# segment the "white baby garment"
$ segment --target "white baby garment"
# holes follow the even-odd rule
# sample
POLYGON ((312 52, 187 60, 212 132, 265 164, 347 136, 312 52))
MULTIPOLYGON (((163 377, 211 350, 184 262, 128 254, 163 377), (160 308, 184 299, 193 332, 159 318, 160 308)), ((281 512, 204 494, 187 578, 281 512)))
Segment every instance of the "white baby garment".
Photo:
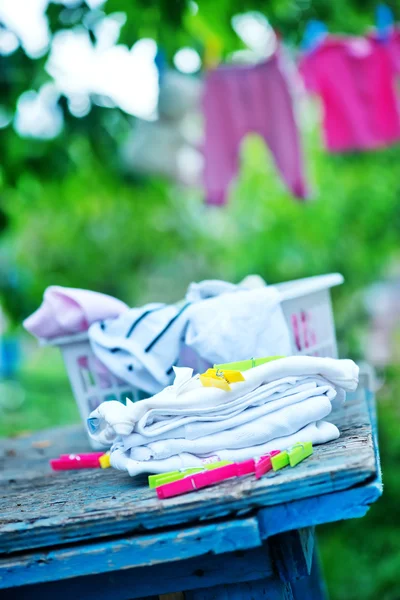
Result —
POLYGON ((238 284, 234 284, 220 280, 205 280, 198 283, 194 282, 189 285, 185 298, 187 302, 195 302, 227 293, 230 293, 246 289, 249 290, 267 286, 266 283, 259 275, 249 275, 238 284))
POLYGON ((131 309, 116 319, 93 324, 89 330, 89 335, 91 346, 98 359, 106 365, 114 374, 132 385, 151 394, 155 394, 170 383, 173 376, 172 366, 176 364, 178 360, 185 329, 187 325, 189 303, 179 305, 149 304, 141 308, 131 309))
POLYGON ((137 460, 162 459, 186 452, 198 455, 215 453, 220 450, 245 448, 267 443, 273 439, 293 434, 310 423, 321 420, 331 413, 332 407, 329 399, 325 396, 314 396, 304 401, 278 410, 236 427, 198 438, 194 440, 175 438, 153 442, 147 445, 131 449, 130 458, 137 460))
POLYGON ((264 444, 243 449, 234 449, 218 451, 218 453, 208 456, 197 456, 193 454, 184 453, 161 460, 138 461, 131 459, 121 443, 117 443, 112 449, 110 459, 112 466, 120 470, 126 471, 132 476, 142 473, 160 473, 192 467, 202 466, 203 464, 223 460, 230 460, 238 462, 252 458, 257 458, 272 450, 283 450, 298 442, 311 441, 314 445, 329 442, 339 437, 339 431, 335 425, 325 421, 320 421, 308 425, 294 434, 278 438, 264 444))
POLYGON ((196 351, 198 355, 211 363, 223 363, 248 359, 246 358, 279 355, 285 356, 291 353, 291 345, 289 332, 280 303, 280 296, 276 288, 270 286, 251 290, 238 291, 210 298, 194 305, 189 319, 185 337, 186 345, 196 351))
POLYGON ((128 435, 134 431, 143 435, 158 435, 195 421, 208 420, 224 420, 240 413, 250 406, 257 406, 271 399, 277 399, 276 394, 289 395, 296 392, 295 386, 307 382, 311 378, 325 385, 329 382, 339 390, 343 399, 343 391, 352 391, 356 389, 358 381, 358 368, 354 361, 302 356, 294 356, 267 363, 244 372, 245 381, 231 384, 231 392, 215 388, 203 387, 198 377, 191 377, 191 370, 183 368, 175 369, 176 377, 174 384, 153 397, 134 403, 128 401, 126 407, 116 402, 105 402, 92 412, 88 421, 88 428, 94 438, 101 441, 103 431, 109 426, 113 427, 116 435, 128 435))
POLYGON ((206 436, 219 431, 233 428, 280 409, 302 401, 314 396, 326 395, 333 405, 337 392, 331 385, 318 385, 316 381, 309 380, 309 382, 296 386, 297 393, 284 393, 276 394, 269 399, 265 397, 265 403, 259 405, 251 408, 247 408, 238 414, 222 420, 205 420, 190 422, 174 429, 152 437, 143 435, 135 432, 124 437, 123 441, 125 449, 141 446, 163 439, 170 439, 172 434, 175 438, 185 438, 191 440, 206 436))

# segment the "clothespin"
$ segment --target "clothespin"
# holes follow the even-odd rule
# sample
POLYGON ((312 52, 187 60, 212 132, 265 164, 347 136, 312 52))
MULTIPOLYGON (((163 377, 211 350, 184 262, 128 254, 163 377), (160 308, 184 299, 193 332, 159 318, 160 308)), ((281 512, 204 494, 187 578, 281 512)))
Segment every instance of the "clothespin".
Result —
POLYGON ((241 371, 245 371, 260 365, 279 359, 284 358, 284 356, 272 356, 268 357, 260 358, 254 359, 254 358, 242 361, 235 362, 222 364, 215 364, 213 369, 218 369, 225 372, 228 370, 241 371))
POLYGON ((225 378, 219 377, 212 377, 208 376, 205 374, 201 374, 199 377, 200 381, 204 387, 214 387, 225 390, 226 391, 231 391, 231 388, 228 382, 227 382, 225 378))
POLYGON ((302 443, 297 443, 287 450, 289 457, 290 466, 293 467, 300 463, 302 461, 309 456, 313 454, 313 449, 312 442, 306 442, 302 443))
POLYGON ((245 380, 245 379, 241 372, 237 370, 226 370, 218 369, 209 369, 204 373, 200 375, 200 380, 203 386, 208 387, 216 387, 222 389, 226 391, 230 391, 231 389, 229 384, 245 380))
POLYGON ((203 375, 214 378, 225 379, 229 383, 234 383, 242 381, 246 381, 243 375, 239 370, 230 370, 226 369, 214 368, 213 369, 209 368, 203 375))
POLYGON ((328 33, 326 25, 322 21, 316 20, 311 20, 307 22, 304 32, 303 39, 301 45, 302 50, 309 52, 316 49, 324 40, 328 33))
POLYGON ((179 480, 164 484, 156 488, 157 495, 161 499, 172 497, 186 493, 221 482, 228 479, 245 475, 254 472, 255 468, 255 461, 251 459, 240 463, 233 463, 217 468, 209 469, 183 478, 179 480))
POLYGON ((394 23, 394 16, 392 11, 390 7, 383 3, 377 5, 375 12, 376 27, 378 35, 378 39, 383 42, 387 42, 393 29, 394 23))
POLYGON ((289 465, 290 463, 289 456, 287 451, 283 451, 271 458, 271 464, 274 471, 280 470, 281 469, 289 465))
POLYGON ((85 459, 89 459, 93 458, 93 459, 97 458, 98 459, 105 454, 103 453, 105 452, 98 451, 100 452, 85 453, 71 454, 62 454, 58 457, 61 459, 68 459, 71 457, 79 457, 85 459))
POLYGON ((106 453, 99 457, 100 468, 101 467, 103 469, 111 467, 110 457, 110 453, 106 453))
POLYGON ((167 483, 156 488, 156 491, 158 498, 163 499, 176 496, 199 489, 236 476, 237 472, 236 466, 234 463, 209 471, 203 471, 199 473, 185 477, 180 480, 167 483))
POLYGON ((236 463, 237 476, 243 476, 249 474, 254 473, 256 468, 255 461, 254 459, 248 459, 250 460, 243 461, 239 463, 236 463))
POLYGON ((159 84, 161 84, 167 69, 167 59, 166 54, 164 50, 158 46, 156 54, 154 58, 154 63, 157 69, 158 74, 159 84))
POLYGON ((223 466, 229 465, 233 463, 233 461, 225 460, 221 460, 223 461, 219 461, 211 463, 207 463, 203 465, 203 468, 207 470, 213 470, 219 468, 223 466))
POLYGON ((50 460, 50 465, 53 470, 73 470, 89 468, 100 468, 99 458, 98 457, 79 455, 70 454, 66 458, 62 458, 54 459, 50 460))
POLYGON ((255 467, 255 475, 256 479, 260 479, 263 475, 272 469, 272 465, 271 461, 272 457, 277 456, 281 452, 278 450, 274 450, 260 458, 255 467))
POLYGON ((165 473, 150 475, 148 478, 149 487, 152 489, 164 484, 179 480, 191 474, 195 474, 204 470, 211 470, 227 465, 232 464, 232 461, 224 460, 226 461, 219 461, 212 463, 205 464, 200 467, 187 468, 187 469, 172 471, 165 473))
POLYGON ((89 468, 107 468, 110 464, 110 458, 108 453, 100 452, 93 452, 91 453, 69 454, 63 454, 57 459, 52 459, 49 461, 50 465, 53 470, 75 470, 89 468))
POLYGON ((150 475, 148 478, 149 487, 152 489, 171 482, 181 480, 189 475, 201 472, 204 469, 201 467, 192 468, 186 469, 182 471, 176 471, 162 474, 150 475))

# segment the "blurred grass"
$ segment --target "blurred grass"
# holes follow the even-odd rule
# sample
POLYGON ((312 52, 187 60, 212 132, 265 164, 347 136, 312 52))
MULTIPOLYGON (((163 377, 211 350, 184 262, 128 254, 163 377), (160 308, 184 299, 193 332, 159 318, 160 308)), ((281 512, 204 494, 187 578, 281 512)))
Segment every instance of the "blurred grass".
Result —
MULTIPOLYGON (((378 413, 379 441, 384 481, 384 493, 381 499, 372 506, 366 517, 318 527, 318 535, 325 574, 331 600, 398 600, 400 596, 399 582, 400 560, 400 479, 399 475, 400 457, 400 437, 399 433, 400 413, 400 366, 386 370, 385 382, 378 394, 378 413)), ((0 436, 17 435, 22 432, 38 430, 53 426, 79 423, 80 419, 60 353, 52 348, 39 348, 30 353, 29 360, 20 373, 19 382, 25 391, 25 399, 21 406, 13 410, 0 408, 0 436)))
POLYGON ((18 396, 22 393, 22 403, 13 407, 12 404, 4 406, 0 401, 0 436, 13 436, 25 432, 43 429, 54 426, 71 424, 80 422, 80 416, 74 399, 61 355, 59 351, 52 348, 36 348, 29 356, 29 361, 24 362, 17 381, 11 383, 1 382, 3 393, 7 393, 7 385, 18 386, 18 396))

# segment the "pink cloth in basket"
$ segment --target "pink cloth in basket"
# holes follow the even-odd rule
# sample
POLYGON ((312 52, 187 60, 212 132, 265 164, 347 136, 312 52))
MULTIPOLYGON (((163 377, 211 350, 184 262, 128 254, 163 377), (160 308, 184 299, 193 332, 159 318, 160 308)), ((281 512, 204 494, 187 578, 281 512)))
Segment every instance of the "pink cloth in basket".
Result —
POLYGON ((45 290, 43 302, 39 308, 22 323, 25 329, 37 337, 43 339, 47 339, 79 333, 87 330, 92 323, 105 319, 117 317, 128 309, 127 305, 121 301, 108 295, 88 290, 55 286, 50 286, 45 290))
POLYGON ((371 149, 390 144, 400 139, 400 120, 394 82, 395 71, 394 67, 395 47, 393 41, 392 58, 388 55, 388 47, 381 43, 364 38, 335 37, 331 36, 314 50, 306 55, 299 65, 307 88, 321 96, 324 109, 324 130, 327 148, 333 152, 371 149))

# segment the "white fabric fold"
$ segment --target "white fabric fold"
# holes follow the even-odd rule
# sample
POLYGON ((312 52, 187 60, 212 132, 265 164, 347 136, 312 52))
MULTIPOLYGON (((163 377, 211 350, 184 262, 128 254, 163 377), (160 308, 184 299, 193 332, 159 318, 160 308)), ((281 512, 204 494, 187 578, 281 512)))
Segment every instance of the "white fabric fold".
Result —
POLYGON ((141 473, 156 473, 196 466, 219 460, 240 461, 261 456, 272 449, 282 450, 298 442, 310 441, 314 444, 326 443, 340 436, 336 426, 324 420, 330 413, 333 406, 339 406, 344 400, 346 391, 354 391, 358 383, 358 367, 350 360, 296 356, 270 362, 244 372, 245 381, 231 384, 231 391, 202 386, 198 375, 193 377, 192 369, 176 367, 174 384, 151 398, 135 403, 128 401, 126 406, 117 402, 105 402, 92 412, 88 420, 88 426, 92 436, 103 444, 115 440, 111 453, 111 464, 116 468, 128 471, 131 476, 141 473))
POLYGON ((133 433, 124 437, 124 446, 126 450, 132 448, 152 443, 161 440, 170 439, 172 434, 175 438, 184 438, 189 440, 193 440, 202 437, 247 423, 270 413, 303 401, 314 396, 319 396, 326 395, 332 403, 336 396, 336 392, 334 388, 328 385, 323 385, 317 386, 317 382, 312 381, 295 386, 296 393, 291 393, 287 395, 283 392, 276 394, 268 400, 267 395, 264 403, 251 408, 247 408, 242 412, 222 420, 198 421, 190 422, 187 424, 153 437, 149 437, 138 433, 133 433))
POLYGON ((102 442, 103 432, 107 431, 109 442, 109 426, 114 429, 116 435, 127 435, 134 432, 150 438, 192 423, 204 421, 222 421, 240 414, 246 409, 296 393, 296 386, 305 384, 313 380, 319 385, 335 387, 342 402, 344 392, 356 390, 358 382, 358 368, 354 361, 302 356, 294 356, 267 363, 244 372, 245 381, 231 384, 231 391, 203 387, 198 377, 191 377, 191 369, 175 369, 176 377, 174 384, 153 397, 134 403, 128 401, 126 406, 121 405, 117 408, 114 402, 105 402, 91 413, 88 423, 91 436, 102 442))
POLYGON ((277 355, 288 355, 291 351, 291 344, 289 332, 280 303, 281 298, 277 289, 271 286, 249 290, 238 291, 213 297, 193 305, 185 335, 185 344, 192 349, 201 357, 212 363, 223 363, 241 360, 254 356, 259 357, 277 355))
POLYGON ((207 456, 201 456, 188 453, 182 453, 163 460, 157 460, 139 461, 131 459, 128 452, 124 452, 123 443, 118 443, 113 447, 110 458, 112 466, 120 470, 126 471, 132 476, 142 473, 159 473, 199 466, 204 464, 221 460, 241 461, 261 456, 272 450, 283 450, 298 442, 310 441, 315 445, 331 441, 339 437, 339 431, 335 425, 325 421, 320 421, 315 423, 311 423, 294 434, 278 438, 261 445, 240 449, 221 450, 214 454, 207 456))
POLYGON ((293 434, 312 422, 321 420, 330 414, 332 407, 329 399, 325 396, 315 396, 301 402, 281 409, 272 413, 261 416, 239 426, 198 438, 194 440, 175 438, 153 442, 145 446, 130 449, 130 458, 138 460, 162 459, 186 452, 198 455, 213 453, 220 450, 241 449, 267 443, 273 439, 293 434))
POLYGON ((194 282, 189 285, 185 298, 188 302, 193 302, 221 295, 221 294, 230 293, 246 289, 250 290, 266 286, 266 282, 258 275, 253 274, 248 276, 238 284, 234 284, 220 280, 206 280, 199 282, 194 282))
POLYGON ((108 367, 110 371, 133 386, 150 394, 154 394, 164 387, 170 384, 173 373, 171 368, 178 360, 181 347, 181 341, 187 324, 189 304, 178 306, 153 303, 140 308, 132 308, 118 318, 100 323, 94 323, 89 330, 89 337, 92 349, 99 360, 108 367))

